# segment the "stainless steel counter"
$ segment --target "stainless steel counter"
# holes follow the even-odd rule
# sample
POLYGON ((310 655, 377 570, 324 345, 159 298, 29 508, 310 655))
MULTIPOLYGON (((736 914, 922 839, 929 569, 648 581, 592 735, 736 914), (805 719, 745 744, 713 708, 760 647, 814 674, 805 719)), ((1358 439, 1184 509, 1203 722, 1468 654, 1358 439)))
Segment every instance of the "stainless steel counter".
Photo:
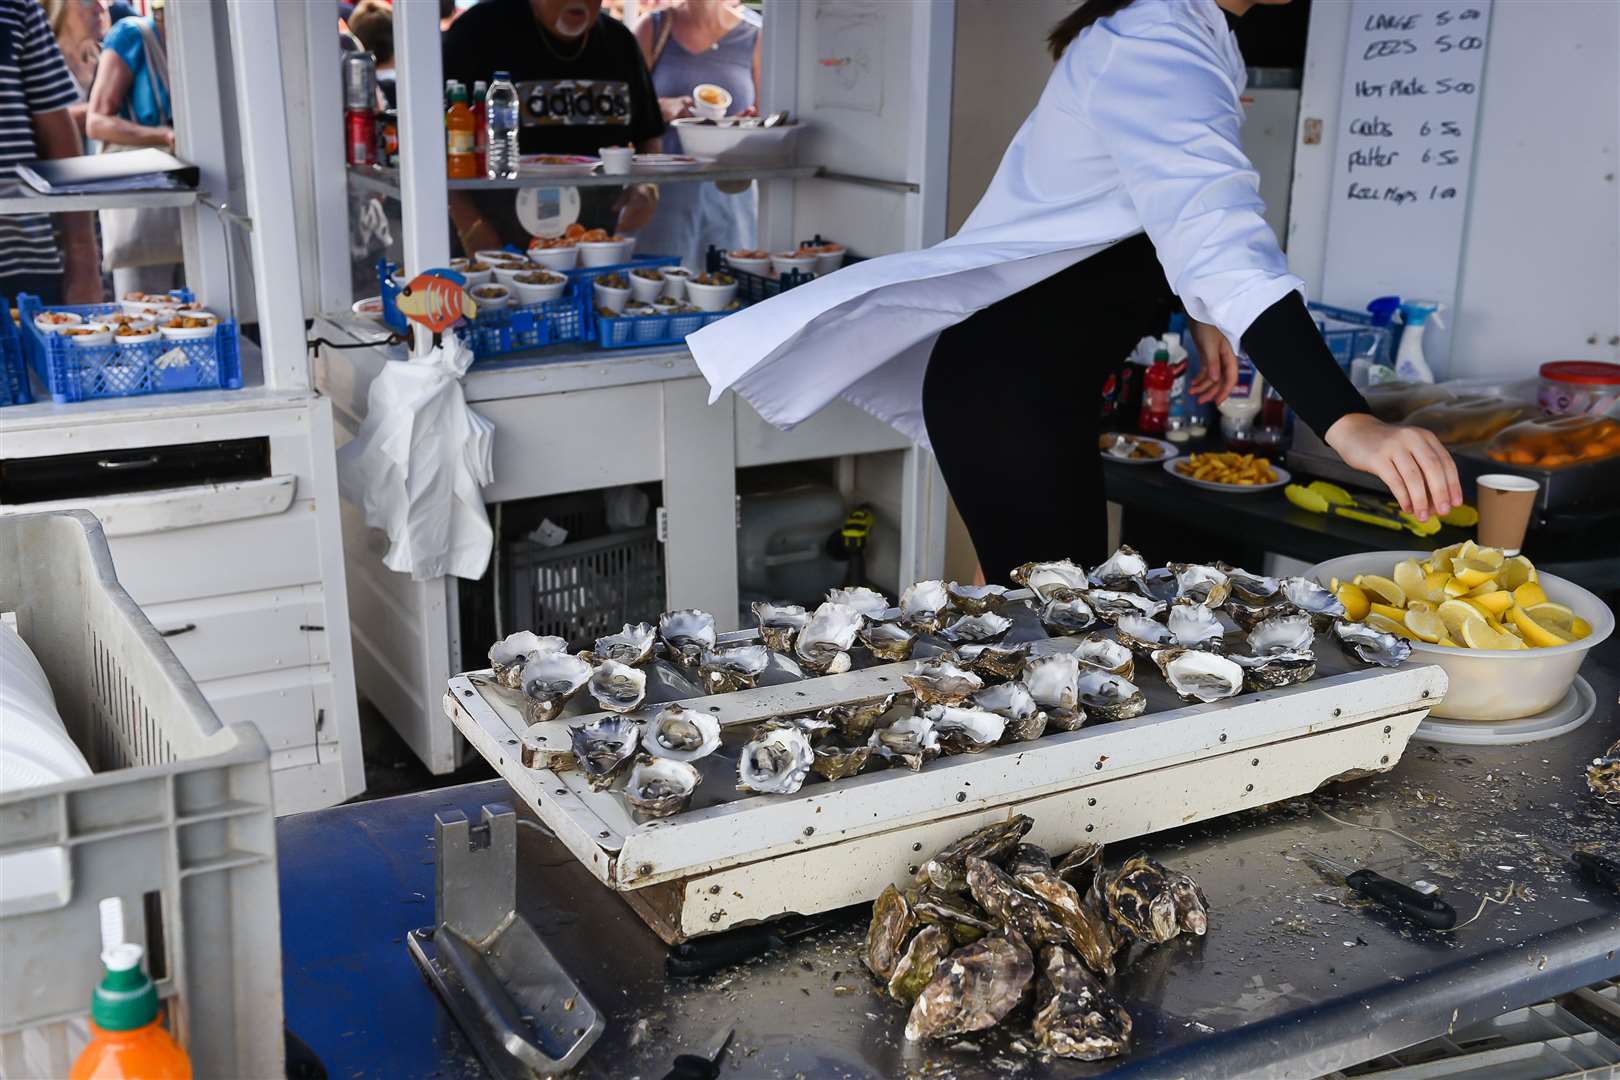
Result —
MULTIPOLYGON (((1109 1069, 1122 1076, 1315 1076, 1620 972, 1620 900, 1570 876, 1563 858, 1573 846, 1620 851, 1620 810, 1591 798, 1584 785, 1583 764, 1620 735, 1620 639, 1597 650, 1583 672, 1598 695, 1598 714, 1580 730, 1555 740, 1511 748, 1438 747, 1417 736, 1392 774, 1324 789, 1315 795, 1121 845, 1113 860, 1141 847, 1201 881, 1213 910, 1209 936, 1131 953, 1113 986, 1135 1019, 1136 1049, 1127 1059, 1093 1066, 1021 1050, 1016 1034, 1029 1029, 1027 1014, 982 1037, 918 1047, 902 1039, 905 1008, 880 996, 860 961, 866 911, 853 910, 848 925, 697 982, 669 982, 663 975, 664 948, 623 903, 536 826, 519 830, 519 902, 526 916, 607 1017, 607 1030, 577 1074, 595 1077, 661 1077, 675 1054, 703 1042, 721 1024, 737 1025, 726 1076, 1091 1076, 1109 1069), (1355 902, 1300 860, 1309 849, 1400 877, 1435 881, 1466 920, 1486 895, 1512 898, 1452 933, 1420 932, 1355 902)), ((284 818, 278 823, 288 1026, 317 1051, 333 1077, 466 1077, 483 1075, 479 1061, 413 966, 402 936, 433 920, 433 811, 454 805, 476 820, 480 804, 509 800, 504 782, 494 781, 284 818)))

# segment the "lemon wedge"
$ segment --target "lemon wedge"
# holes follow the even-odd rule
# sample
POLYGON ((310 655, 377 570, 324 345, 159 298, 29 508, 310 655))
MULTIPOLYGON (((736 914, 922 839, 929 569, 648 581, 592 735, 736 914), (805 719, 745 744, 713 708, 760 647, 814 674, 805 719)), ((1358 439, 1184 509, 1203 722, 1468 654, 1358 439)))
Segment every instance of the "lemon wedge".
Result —
POLYGON ((1536 581, 1527 581, 1515 587, 1511 587, 1502 579, 1503 588, 1510 588, 1514 602, 1518 605, 1527 609, 1548 601, 1546 593, 1536 581))
POLYGON ((1405 606, 1406 594, 1398 584, 1389 578, 1376 575, 1359 575, 1354 582, 1372 597, 1376 597, 1392 607, 1401 608, 1405 606))
POLYGON ((1365 618, 1365 624, 1375 629, 1412 640, 1417 640, 1412 632, 1402 623, 1376 612, 1372 612, 1365 618))
POLYGON ((1456 577, 1449 577, 1445 583, 1442 590, 1444 596, 1450 598, 1458 598, 1472 588, 1456 577))
POLYGON ((1385 618, 1398 623, 1405 624, 1405 613, 1402 609, 1375 601, 1370 604, 1370 612, 1375 613, 1385 618))
POLYGON ((1465 558, 1459 557, 1452 561, 1453 579, 1467 588, 1471 589, 1488 581, 1493 581, 1500 571, 1499 566, 1492 565, 1479 557, 1465 558))
POLYGON ((1447 597, 1445 587, 1451 579, 1449 569, 1428 571, 1425 580, 1425 597, 1433 603, 1438 603, 1447 597))
POLYGON ((1392 576, 1394 581, 1404 594, 1408 602, 1427 598, 1428 592, 1426 574, 1416 559, 1409 558, 1395 565, 1392 576))
POLYGON ((1514 599, 1512 594, 1498 589, 1487 593, 1471 595, 1464 598, 1482 611, 1487 615, 1498 618, 1514 606, 1514 599))
POLYGON ((1471 649, 1504 650, 1522 649, 1526 647, 1525 643, 1512 635, 1492 628, 1482 619, 1463 623, 1462 632, 1464 643, 1471 649))
POLYGON ((1332 588, 1333 593, 1345 608, 1348 620, 1355 622, 1359 622, 1366 617, 1370 609, 1370 601, 1365 591, 1360 587, 1350 582, 1338 582, 1332 588))
POLYGON ((1413 599, 1408 602, 1406 611, 1431 611, 1435 610, 1436 604, 1428 600, 1422 599, 1413 599))
POLYGON ((1467 504, 1461 504, 1445 514, 1441 515, 1440 520, 1447 525, 1458 527, 1468 528, 1477 525, 1479 518, 1478 512, 1476 508, 1467 504))
POLYGON ((1479 610, 1462 600, 1452 599, 1442 603, 1436 610, 1447 630, 1449 636, 1454 640, 1460 642, 1464 641, 1463 626, 1472 621, 1485 622, 1484 617, 1479 610))
POLYGON ((1535 567, 1527 557, 1520 555, 1505 559, 1502 565, 1500 579, 1503 588, 1515 590, 1527 583, 1537 583, 1538 575, 1535 567))
POLYGON ((1436 612, 1428 611, 1410 610, 1406 612, 1405 626, 1414 636, 1423 641, 1433 643, 1438 642, 1447 637, 1447 629, 1444 622, 1436 612))
POLYGON ((1590 627, 1585 620, 1576 617, 1567 606, 1550 602, 1544 602, 1529 607, 1517 606, 1512 609, 1510 616, 1523 635, 1526 641, 1541 647, 1550 647, 1581 639, 1590 633, 1590 627))

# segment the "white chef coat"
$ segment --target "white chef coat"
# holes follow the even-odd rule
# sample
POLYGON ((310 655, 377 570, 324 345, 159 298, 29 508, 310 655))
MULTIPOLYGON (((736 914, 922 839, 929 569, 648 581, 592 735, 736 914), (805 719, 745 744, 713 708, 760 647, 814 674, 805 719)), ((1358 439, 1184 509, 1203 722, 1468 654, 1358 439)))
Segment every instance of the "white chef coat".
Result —
POLYGON ((920 389, 933 345, 941 330, 1144 229, 1152 241, 1170 284, 1194 319, 1215 325, 1235 344, 1260 312, 1304 283, 1292 275, 1263 214, 1257 175, 1239 146, 1245 67, 1234 36, 1215 0, 1138 0, 1087 29, 1064 52, 1036 105, 1010 145, 984 197, 956 235, 928 249, 865 260, 720 320, 686 340, 715 397, 733 388, 773 424, 790 428, 841 395, 926 445, 920 389))

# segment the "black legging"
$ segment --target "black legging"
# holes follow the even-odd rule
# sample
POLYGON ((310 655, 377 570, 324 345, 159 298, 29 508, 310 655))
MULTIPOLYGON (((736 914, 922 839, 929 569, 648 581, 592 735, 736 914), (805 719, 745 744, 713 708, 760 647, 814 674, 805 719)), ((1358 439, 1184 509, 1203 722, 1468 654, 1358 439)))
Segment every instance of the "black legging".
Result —
MULTIPOLYGON (((923 388, 923 412, 931 443, 950 492, 972 538, 986 581, 1006 584, 1010 570, 1025 561, 1070 558, 1091 565, 1106 556, 1105 490, 1098 448, 1099 396, 1106 369, 1124 358, 1143 336, 1163 332, 1177 303, 1148 237, 1140 233, 986 308, 942 332, 933 349, 923 388)), ((1297 292, 1267 308, 1244 336, 1245 351, 1305 422, 1320 434, 1343 414, 1368 408, 1333 360, 1297 292)))

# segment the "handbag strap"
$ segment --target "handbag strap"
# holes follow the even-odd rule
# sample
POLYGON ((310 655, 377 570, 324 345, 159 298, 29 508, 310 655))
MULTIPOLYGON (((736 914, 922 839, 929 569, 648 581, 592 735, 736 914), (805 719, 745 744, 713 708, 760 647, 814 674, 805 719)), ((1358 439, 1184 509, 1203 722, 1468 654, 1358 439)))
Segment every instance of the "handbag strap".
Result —
POLYGON ((655 38, 652 52, 651 61, 648 66, 649 74, 655 69, 671 35, 674 19, 667 17, 669 11, 662 9, 652 13, 652 17, 655 21, 655 38))
POLYGON ((170 91, 166 51, 147 21, 143 19, 136 22, 142 35, 146 58, 145 68, 154 103, 160 109, 160 122, 172 124, 172 98, 168 95, 170 91))

